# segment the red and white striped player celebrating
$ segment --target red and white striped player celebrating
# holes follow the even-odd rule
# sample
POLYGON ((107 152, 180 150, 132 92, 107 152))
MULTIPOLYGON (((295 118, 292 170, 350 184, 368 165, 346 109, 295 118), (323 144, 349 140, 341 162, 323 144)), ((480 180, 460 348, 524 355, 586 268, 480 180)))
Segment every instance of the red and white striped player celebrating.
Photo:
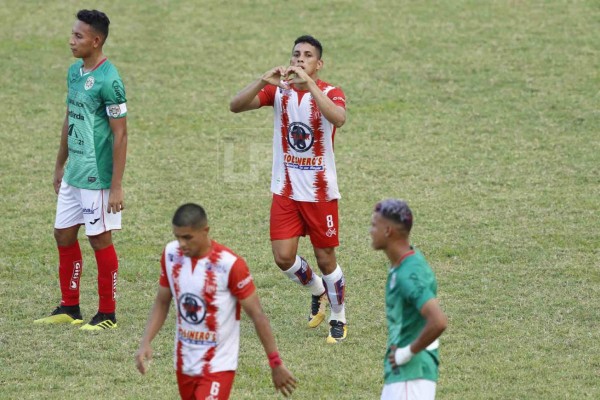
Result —
POLYGON ((181 399, 228 399, 232 386, 238 361, 240 326, 240 308, 244 310, 254 323, 256 331, 267 354, 275 387, 288 397, 296 386, 296 380, 281 361, 268 319, 262 310, 249 269, 245 261, 226 247, 210 239, 208 235, 209 229, 206 213, 201 206, 190 203, 179 207, 173 218, 173 232, 177 240, 170 242, 164 250, 161 262, 161 272, 158 291, 136 358, 137 368, 143 375, 146 371, 145 361, 151 359, 152 353, 151 342, 161 328, 167 316, 171 301, 175 299, 177 316, 176 325, 174 361, 181 399))
POLYGON ((325 297, 329 300, 331 311, 328 343, 336 343, 345 339, 347 334, 344 297, 345 291, 345 279, 341 268, 337 263, 335 249, 339 244, 338 207, 339 194, 334 153, 334 138, 336 131, 346 120, 345 97, 342 90, 318 79, 318 73, 323 66, 321 43, 312 36, 302 36, 295 40, 289 67, 281 66, 272 69, 238 93, 230 102, 230 110, 237 113, 271 105, 274 109, 273 160, 271 189, 273 196, 270 219, 270 234, 275 262, 290 279, 308 288, 313 293, 308 326, 314 328, 325 319, 325 297), (299 236, 310 236, 319 269, 323 274, 322 278, 315 274, 305 260, 297 254, 299 236))

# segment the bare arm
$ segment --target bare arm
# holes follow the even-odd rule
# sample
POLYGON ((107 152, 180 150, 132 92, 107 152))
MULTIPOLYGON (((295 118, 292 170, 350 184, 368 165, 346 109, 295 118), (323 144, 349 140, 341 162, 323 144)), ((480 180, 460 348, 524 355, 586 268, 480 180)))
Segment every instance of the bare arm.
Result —
POLYGON ((252 82, 238 93, 236 95, 230 102, 230 111, 237 113, 250 110, 258 109, 260 106, 260 101, 257 94, 268 84, 281 85, 281 79, 285 71, 284 66, 279 66, 268 71, 260 78, 252 82))
POLYGON ((426 319, 426 324, 418 337, 408 346, 398 350, 395 346, 391 346, 389 356, 390 364, 394 367, 405 364, 411 359, 413 355, 423 350, 437 339, 444 331, 447 327, 448 322, 447 317, 441 309, 437 299, 433 298, 426 302, 420 310, 421 315, 426 319))
POLYGON ((124 173, 126 160, 127 142, 127 117, 123 117, 117 119, 109 118, 109 122, 114 136, 113 149, 113 169, 112 178, 108 203, 108 213, 117 213, 124 209, 124 196, 122 186, 122 180, 124 173))
POLYGON ((151 343, 152 341, 163 325, 167 317, 172 297, 170 288, 159 286, 155 301, 148 318, 145 330, 140 343, 140 346, 135 356, 137 369, 144 375, 147 369, 144 361, 150 361, 152 357, 152 350, 151 343))
MULTIPOLYGON (((252 320, 260 340, 267 355, 277 352, 277 347, 272 332, 269 321, 262 309, 258 296, 256 292, 248 297, 240 301, 241 305, 245 312, 252 320)), ((287 397, 292 393, 296 386, 296 380, 288 369, 282 363, 272 369, 272 378, 275 388, 280 391, 287 397)))
POLYGON ((59 148, 55 165, 55 170, 54 174, 53 183, 54 189, 56 194, 58 194, 64 173, 64 167, 66 162, 68 158, 68 107, 67 109, 65 117, 61 131, 61 136, 60 141, 59 148))
POLYGON ((447 327, 448 321, 447 317, 442 310, 437 299, 431 299, 425 303, 421 309, 420 313, 426 320, 426 324, 421 333, 410 346, 411 351, 415 354, 424 349, 436 340, 444 331, 447 327))
POLYGON ((305 83, 307 86, 320 111, 327 120, 339 128, 344 125, 346 118, 346 110, 342 107, 338 106, 324 93, 319 88, 314 80, 308 76, 302 68, 298 67, 288 67, 285 75, 295 74, 295 77, 290 81, 296 84, 301 83, 305 83))

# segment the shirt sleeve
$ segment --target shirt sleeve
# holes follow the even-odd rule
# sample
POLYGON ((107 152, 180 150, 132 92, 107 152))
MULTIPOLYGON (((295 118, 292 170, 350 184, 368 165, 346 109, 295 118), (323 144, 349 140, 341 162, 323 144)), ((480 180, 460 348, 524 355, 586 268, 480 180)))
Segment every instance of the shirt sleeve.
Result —
POLYGON ((121 118, 127 116, 127 109, 126 104, 127 102, 125 89, 121 78, 115 73, 112 77, 110 73, 103 85, 100 94, 103 102, 106 107, 107 115, 112 118, 121 118))
POLYGON ((336 105, 341 107, 345 109, 346 107, 346 102, 345 95, 341 88, 336 87, 328 92, 327 95, 334 103, 336 105))
POLYGON ((159 279, 159 285, 163 287, 170 287, 166 271, 165 253, 164 249, 162 254, 161 261, 161 271, 159 279))
POLYGON ((248 267, 246 263, 242 258, 238 258, 232 267, 229 276, 228 287, 232 294, 240 300, 242 300, 254 293, 256 289, 248 267))
POLYGON ((273 106, 274 104, 275 94, 276 94, 277 86, 268 84, 260 91, 259 91, 258 95, 260 102, 260 107, 267 106, 273 106))
POLYGON ((422 307, 426 302, 435 297, 435 295, 427 282, 424 281, 422 276, 414 272, 412 272, 407 279, 400 279, 401 291, 401 295, 404 300, 410 304, 414 305, 420 311, 422 307))

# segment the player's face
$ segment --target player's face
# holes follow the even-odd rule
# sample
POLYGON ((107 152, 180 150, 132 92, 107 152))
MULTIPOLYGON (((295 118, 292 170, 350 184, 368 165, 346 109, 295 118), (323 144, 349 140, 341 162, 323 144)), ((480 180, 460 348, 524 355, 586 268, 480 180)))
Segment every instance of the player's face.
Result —
POLYGON ((210 240, 208 237, 209 226, 201 228, 173 226, 173 233, 179 243, 180 249, 185 257, 199 257, 205 254, 210 247, 210 240))
POLYGON ((370 233, 372 241, 371 245, 375 250, 379 250, 384 249, 387 245, 390 229, 390 225, 379 213, 375 212, 372 215, 371 222, 370 233))
POLYGON ((100 38, 90 25, 78 20, 73 27, 71 36, 69 42, 70 47, 74 57, 79 58, 85 58, 91 55, 100 43, 100 38))
POLYGON ((319 52, 315 47, 308 43, 299 43, 294 47, 290 61, 290 66, 297 66, 302 68, 309 76, 313 76, 322 68, 323 62, 319 58, 319 52))

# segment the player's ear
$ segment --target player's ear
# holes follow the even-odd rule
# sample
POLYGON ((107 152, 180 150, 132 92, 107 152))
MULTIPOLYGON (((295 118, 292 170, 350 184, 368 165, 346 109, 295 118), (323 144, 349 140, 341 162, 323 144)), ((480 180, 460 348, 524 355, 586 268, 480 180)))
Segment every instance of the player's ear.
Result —
POLYGON ((388 224, 387 226, 386 224, 385 231, 385 237, 390 237, 392 233, 392 226, 388 224))
POLYGON ((317 68, 316 66, 317 71, 321 69, 322 69, 323 65, 324 65, 324 61, 321 59, 320 58, 317 62, 317 68))
POLYGON ((93 47, 96 48, 101 47, 103 43, 103 39, 100 35, 96 35, 93 40, 93 47))

